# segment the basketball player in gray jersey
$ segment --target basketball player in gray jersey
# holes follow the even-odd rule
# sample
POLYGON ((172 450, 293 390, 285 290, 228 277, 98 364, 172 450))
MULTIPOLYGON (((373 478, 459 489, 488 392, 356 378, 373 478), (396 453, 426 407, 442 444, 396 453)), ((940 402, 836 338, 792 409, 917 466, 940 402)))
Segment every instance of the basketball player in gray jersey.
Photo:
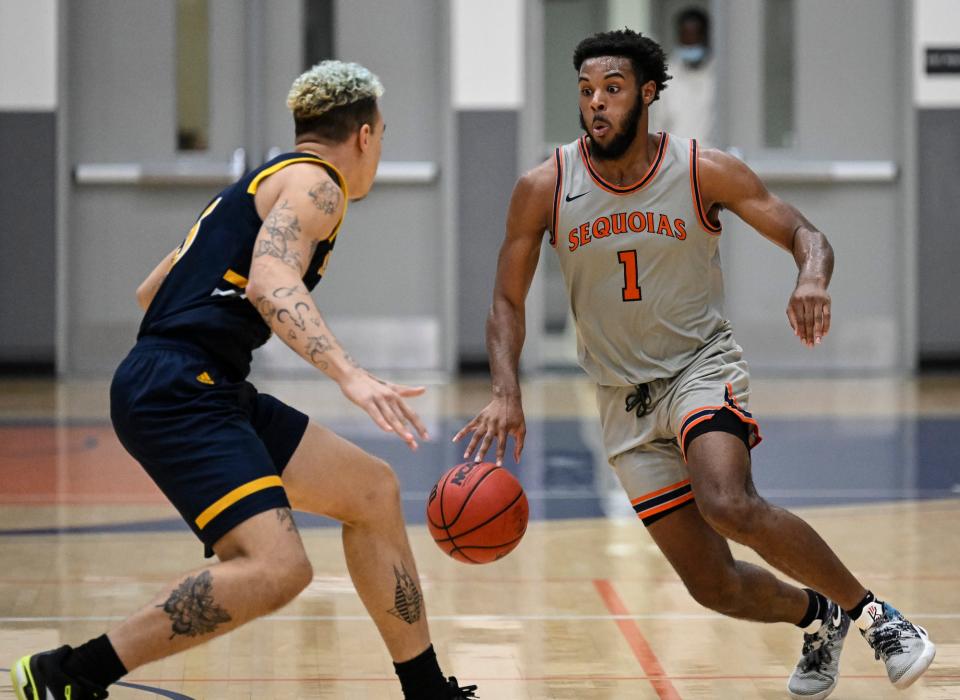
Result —
POLYGON ((826 698, 836 687, 840 652, 851 622, 858 627, 898 689, 911 685, 931 664, 936 650, 926 632, 867 590, 805 521, 759 497, 752 482, 750 450, 761 441, 759 426, 748 409, 749 372, 722 311, 722 283, 718 245, 721 211, 729 210, 794 257, 800 273, 786 309, 789 323, 802 344, 814 349, 830 330, 830 297, 827 290, 833 267, 833 252, 825 237, 797 210, 770 193, 744 163, 720 151, 699 149, 696 141, 647 132, 649 109, 668 79, 663 51, 654 41, 628 30, 596 34, 581 42, 574 53, 583 136, 519 179, 512 196, 487 328, 487 342, 493 379, 493 399, 453 440, 471 435, 464 457, 480 460, 496 441, 496 462, 501 464, 509 434, 514 437, 514 458, 519 461, 525 433, 517 366, 524 338, 524 303, 537 263, 545 230, 560 261, 577 329, 579 361, 596 384, 604 441, 609 461, 644 525, 698 602, 728 616, 763 622, 790 622, 804 629, 802 655, 787 685, 791 698, 826 698), (810 588, 802 589, 786 583, 766 569, 732 558, 728 539, 750 547, 774 567, 810 588))

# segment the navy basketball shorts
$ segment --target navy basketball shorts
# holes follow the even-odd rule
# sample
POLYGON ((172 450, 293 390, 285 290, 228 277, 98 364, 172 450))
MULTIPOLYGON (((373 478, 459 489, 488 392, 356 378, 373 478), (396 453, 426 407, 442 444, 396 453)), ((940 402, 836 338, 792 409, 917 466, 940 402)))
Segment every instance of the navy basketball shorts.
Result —
POLYGON ((150 337, 142 338, 117 369, 111 387, 111 419, 122 445, 143 467, 205 545, 207 556, 212 556, 212 546, 237 525, 263 511, 290 507, 280 476, 300 442, 308 424, 307 416, 269 395, 259 393, 250 382, 232 380, 200 349, 175 340, 150 337))

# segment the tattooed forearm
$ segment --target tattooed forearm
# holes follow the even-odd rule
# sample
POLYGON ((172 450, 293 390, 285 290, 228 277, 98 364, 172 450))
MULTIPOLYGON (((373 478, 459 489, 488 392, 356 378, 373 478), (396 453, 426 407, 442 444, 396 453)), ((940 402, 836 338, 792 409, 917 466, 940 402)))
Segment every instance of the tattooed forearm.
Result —
POLYGON ((293 309, 285 308, 281 308, 277 313, 277 321, 284 324, 288 318, 298 329, 302 331, 306 330, 306 323, 302 313, 305 311, 310 312, 310 306, 305 302, 299 301, 294 304, 293 309))
POLYGON ((314 204, 317 209, 328 215, 334 214, 339 208, 341 196, 341 192, 339 188, 330 181, 317 182, 308 193, 314 204))
POLYGON ((276 313, 276 306, 266 296, 260 295, 255 302, 255 306, 262 317, 269 324, 276 313))
POLYGON ((333 346, 326 335, 308 337, 307 352, 312 363, 322 369, 327 369, 328 363, 324 361, 323 356, 331 350, 333 346))
POLYGON ((272 296, 279 299, 288 298, 299 292, 304 294, 308 293, 305 287, 302 284, 289 287, 279 287, 272 292, 272 296))
POLYGON ((165 602, 157 607, 162 608, 172 621, 172 632, 170 639, 178 635, 193 637, 214 632, 219 624, 232 621, 231 616, 214 601, 212 577, 210 571, 204 571, 194 577, 188 577, 174 590, 165 602))
POLYGON ((254 253, 254 257, 268 255, 278 259, 301 273, 303 268, 301 253, 290 248, 289 244, 300 239, 301 227, 298 218, 289 207, 285 200, 274 208, 268 215, 263 226, 269 236, 269 240, 261 240, 258 247, 254 253))
POLYGON ((395 599, 395 607, 387 611, 408 624, 414 624, 420 619, 422 608, 422 595, 415 581, 407 571, 402 562, 399 570, 394 564, 393 570, 396 578, 395 599))

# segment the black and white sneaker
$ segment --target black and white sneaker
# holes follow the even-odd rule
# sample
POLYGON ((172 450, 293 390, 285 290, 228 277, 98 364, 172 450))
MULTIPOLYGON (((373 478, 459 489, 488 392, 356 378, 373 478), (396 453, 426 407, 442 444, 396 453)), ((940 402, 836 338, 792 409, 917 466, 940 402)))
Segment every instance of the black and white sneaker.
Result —
POLYGON ((830 602, 829 616, 815 633, 805 635, 801 656, 788 682, 788 693, 793 700, 823 700, 833 692, 838 682, 840 654, 850 625, 850 618, 836 603, 830 602))
POLYGON ((452 676, 447 679, 448 689, 448 696, 449 700, 479 700, 475 692, 478 686, 474 685, 465 686, 461 687, 455 677, 452 676))
POLYGON ((17 700, 98 700, 109 697, 106 690, 84 679, 71 677, 62 671, 62 663, 71 651, 71 647, 63 646, 58 649, 22 657, 11 670, 10 674, 17 700))
POLYGON ((884 661, 889 679, 897 689, 904 689, 910 686, 925 672, 932 662, 936 653, 936 647, 930 640, 925 629, 906 620, 900 612, 887 603, 878 601, 868 605, 866 610, 873 622, 862 634, 875 653, 875 659, 884 661))

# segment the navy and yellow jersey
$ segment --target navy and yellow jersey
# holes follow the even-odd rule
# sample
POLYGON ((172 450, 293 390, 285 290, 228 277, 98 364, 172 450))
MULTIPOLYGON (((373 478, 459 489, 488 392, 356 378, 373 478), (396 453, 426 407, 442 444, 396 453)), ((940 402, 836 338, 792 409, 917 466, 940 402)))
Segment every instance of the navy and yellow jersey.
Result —
MULTIPOLYGON (((260 183, 266 178, 292 163, 313 162, 327 171, 346 196, 344 178, 333 165, 314 155, 303 153, 285 153, 249 173, 216 196, 205 208, 174 255, 170 270, 149 307, 140 327, 138 337, 155 336, 181 340, 199 346, 239 379, 248 375, 253 350, 268 341, 271 330, 245 295, 255 241, 263 222, 256 210, 254 198, 260 183)), ((302 280, 308 290, 312 290, 322 277, 342 222, 342 216, 332 234, 319 243, 302 280)))

